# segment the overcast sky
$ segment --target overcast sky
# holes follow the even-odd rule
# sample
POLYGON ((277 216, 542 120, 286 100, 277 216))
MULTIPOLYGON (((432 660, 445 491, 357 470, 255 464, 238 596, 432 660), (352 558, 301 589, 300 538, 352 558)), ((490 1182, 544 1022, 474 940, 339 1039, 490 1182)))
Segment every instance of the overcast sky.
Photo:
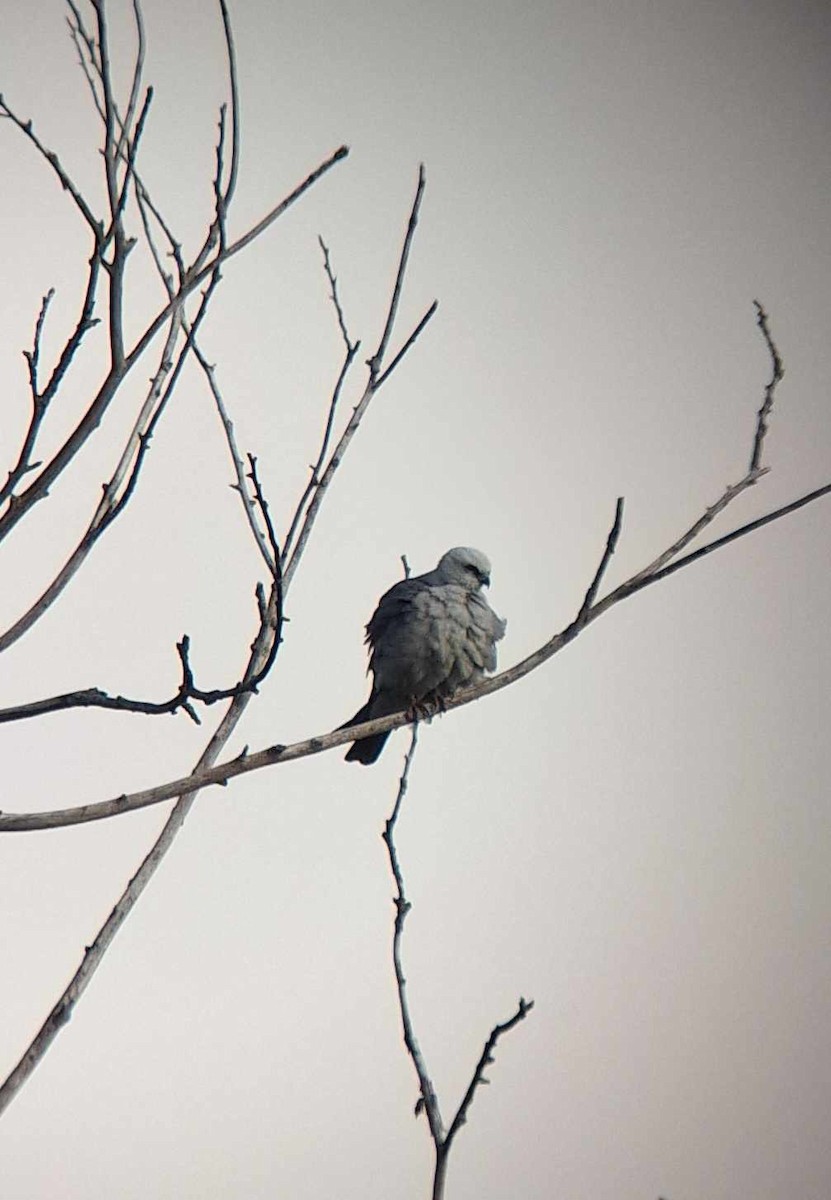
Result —
MULTIPOLYGON (((284 532, 313 458, 342 352, 316 237, 328 241, 350 330, 369 354, 378 340, 420 161, 428 176, 396 345, 435 297, 439 314, 373 405, 332 489, 290 596, 280 663, 250 708, 227 753, 320 734, 346 719, 366 697, 363 628, 379 595, 401 575, 400 554, 421 572, 454 544, 479 546, 494 563, 490 603, 509 622, 500 665, 513 664, 573 618, 601 553, 619 494, 627 510, 609 587, 646 564, 745 471, 769 365, 751 301, 764 301, 786 368, 765 452, 771 472, 719 522, 719 533, 831 480, 831 165, 831 15, 826 4, 803 2, 330 3, 230 0, 241 76, 242 164, 231 233, 240 233, 343 142, 351 155, 228 269, 203 334, 244 450, 255 451, 279 532, 284 532)), ((831 1111, 828 646, 830 500, 823 500, 618 605, 524 682, 423 728, 397 840, 412 906, 403 949, 415 1028, 449 1120, 492 1026, 533 997, 534 1012, 504 1039, 452 1153, 447 1200, 777 1200, 831 1196, 827 1114, 831 1111)), ((3 1200, 255 1200, 429 1196, 431 1153, 411 1064, 403 1051, 391 964, 392 884, 381 838, 408 739, 398 732, 375 768, 345 764, 339 751, 256 774, 203 796, 74 1014, 0 1126, 3 1200)), ((156 435, 136 497, 52 612, 3 656, 0 707, 83 686, 160 699, 177 686, 176 640, 188 632, 201 685, 227 684, 244 663, 257 618, 252 591, 262 572, 244 525, 219 422, 202 378, 190 369, 156 435)), ((86 827, 4 837, 0 843, 0 1074, 16 1063, 163 824, 166 806, 86 827)), ((2 478, 15 457, 30 413, 24 359, 43 292, 57 288, 43 353, 54 355, 75 316, 90 246, 68 198, 17 130, 0 123, 2 478)), ((83 712, 0 726, 4 811, 67 807, 180 777, 194 764, 219 715, 204 720, 83 712)), ((209 220, 217 108, 226 96, 221 20, 208 0, 144 0, 153 106, 145 135, 143 176, 180 236, 193 247, 209 220)), ((58 0, 5 1, 0 88, 100 207, 98 129, 58 0)), ((114 464, 140 393, 134 386, 64 479, 3 546, 2 630, 27 609, 78 537, 114 464)), ((58 445, 106 371, 99 329, 50 414, 42 454, 58 445)), ((123 69, 133 46, 126 5, 111 3, 114 58, 123 69)), ((150 273, 135 265, 127 319, 135 324, 156 295, 150 273)), ((347 413, 364 383, 357 371, 343 402, 347 413)))

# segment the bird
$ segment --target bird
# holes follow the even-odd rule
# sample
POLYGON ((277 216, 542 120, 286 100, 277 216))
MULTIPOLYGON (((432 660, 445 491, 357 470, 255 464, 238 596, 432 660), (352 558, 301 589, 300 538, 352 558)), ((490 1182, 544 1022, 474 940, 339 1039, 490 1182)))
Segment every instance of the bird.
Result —
MULTIPOLYGON (((455 547, 446 552, 432 571, 396 582, 381 598, 366 628, 365 640, 370 649, 369 669, 374 677, 369 699, 343 728, 400 711, 418 712, 441 706, 447 698, 496 669, 496 644, 504 635, 507 623, 491 609, 481 591, 490 584, 491 565, 485 553, 469 547, 455 547)), ((345 755, 346 760, 369 765, 378 760, 389 735, 389 731, 356 740, 345 755)))

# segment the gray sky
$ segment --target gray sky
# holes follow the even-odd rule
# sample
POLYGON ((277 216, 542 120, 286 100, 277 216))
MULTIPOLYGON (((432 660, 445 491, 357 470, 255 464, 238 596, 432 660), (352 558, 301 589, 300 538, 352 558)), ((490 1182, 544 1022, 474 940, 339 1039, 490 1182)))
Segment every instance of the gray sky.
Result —
MULTIPOLYGON (((768 366, 751 301, 763 300, 787 367, 765 455, 773 471, 717 528, 728 529, 831 479, 831 235, 828 217, 831 18, 823 3, 308 4, 290 7, 239 0, 231 5, 241 74, 242 173, 232 230, 242 231, 343 141, 351 156, 246 254, 229 265, 204 336, 244 448, 254 450, 281 530, 305 481, 341 353, 316 239, 328 240, 351 332, 368 352, 378 338, 419 161, 429 177, 400 324, 402 335, 436 296, 440 313, 370 412, 333 489, 292 592, 281 663, 246 716, 229 752, 320 734, 342 721, 365 699, 363 625, 406 554, 420 572, 454 544, 479 545, 493 560, 492 606, 509 620, 500 662, 514 663, 574 616, 602 549, 619 494, 627 513, 609 584, 642 567, 744 472, 768 366)), ((448 1118, 454 1112, 489 1030, 529 996, 536 1009, 503 1043, 452 1154, 448 1197, 584 1200, 826 1200, 831 1188, 826 1116, 831 1106, 828 672, 829 508, 824 500, 624 603, 525 682, 424 729, 398 837, 411 902, 404 951, 414 1022, 448 1118)), ((203 797, 72 1018, 2 1123, 3 1196, 13 1200, 426 1197, 431 1153, 400 1035, 391 966, 392 886, 380 838, 407 742, 399 733, 372 771, 345 765, 339 752, 258 774, 203 797)), ((189 632, 200 682, 218 686, 240 669, 254 626, 253 587, 261 571, 246 535, 210 395, 191 370, 159 430, 135 501, 52 613, 4 656, 0 705, 96 684, 112 691, 160 698, 176 685, 175 640, 189 632)), ((95 826, 3 838, 0 894, 2 1074, 16 1062, 163 823, 155 809, 95 826)), ((0 227, 6 283, 0 302, 4 464, 14 457, 29 414, 24 359, 42 293, 56 286, 49 349, 74 313, 88 247, 68 201, 17 133, 1 125, 0 227)), ((87 712, 0 727, 5 810, 47 809, 104 798, 184 774, 213 725, 87 712)), ((216 108, 225 95, 220 22, 210 3, 144 1, 155 104, 146 135, 144 176, 183 238, 198 239, 208 216, 216 108)), ((3 5, 0 88, 98 202, 96 127, 58 1, 3 5)), ((73 544, 129 426, 134 390, 39 512, 4 547, 1 627, 18 617, 73 544)), ((101 375, 100 338, 72 376, 43 447, 56 446, 101 375)), ((150 276, 135 267, 135 320, 152 297, 150 276)), ((127 62, 127 21, 112 17, 120 61, 127 62)))

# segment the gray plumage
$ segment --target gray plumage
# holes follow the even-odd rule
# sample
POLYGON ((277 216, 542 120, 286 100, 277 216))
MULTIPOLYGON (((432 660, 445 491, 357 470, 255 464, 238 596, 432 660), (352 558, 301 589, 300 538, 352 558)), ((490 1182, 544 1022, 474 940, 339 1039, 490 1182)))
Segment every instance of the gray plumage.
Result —
MULTIPOLYGON (((369 667, 374 677, 370 699, 347 724, 351 725, 418 706, 437 704, 496 669, 496 642, 503 637, 507 623, 495 614, 480 591, 490 583, 490 562, 479 550, 459 546, 445 553, 434 570, 399 582, 383 595, 366 629, 366 639, 371 651, 369 667)), ((355 741, 345 756, 347 760, 369 764, 377 761, 389 734, 383 733, 355 741)))

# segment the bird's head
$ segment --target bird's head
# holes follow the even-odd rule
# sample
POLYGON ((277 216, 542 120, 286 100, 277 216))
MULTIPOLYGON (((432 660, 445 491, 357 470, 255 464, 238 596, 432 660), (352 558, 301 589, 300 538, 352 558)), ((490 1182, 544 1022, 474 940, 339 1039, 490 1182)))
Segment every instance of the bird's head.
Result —
POLYGON ((472 592, 490 584, 491 565, 489 559, 481 551, 468 547, 456 547, 446 552, 439 561, 437 570, 446 582, 457 584, 472 592))

